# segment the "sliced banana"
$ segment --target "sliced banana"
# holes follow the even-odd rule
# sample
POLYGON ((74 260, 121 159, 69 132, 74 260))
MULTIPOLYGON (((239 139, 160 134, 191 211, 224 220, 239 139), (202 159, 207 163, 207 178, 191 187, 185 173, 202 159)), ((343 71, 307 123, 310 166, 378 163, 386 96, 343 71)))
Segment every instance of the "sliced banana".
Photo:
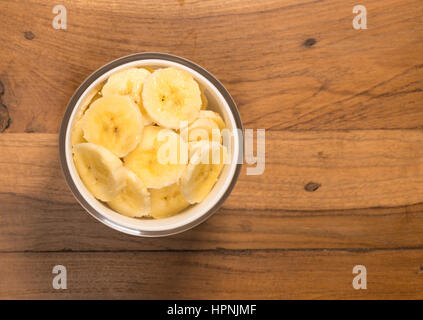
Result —
POLYGON ((141 139, 143 126, 142 116, 140 111, 136 104, 129 97, 116 95, 101 98, 92 103, 90 107, 86 112, 83 118, 83 124, 84 138, 89 142, 101 145, 107 148, 119 157, 123 157, 135 148, 141 139))
POLYGON ((192 122, 197 118, 202 104, 200 87, 190 74, 184 71, 170 67, 154 71, 152 75, 146 79, 142 94, 144 107, 147 112, 153 121, 164 127, 178 129, 181 121, 192 122))
POLYGON ((216 122, 209 118, 205 117, 203 118, 199 118, 190 124, 188 127, 181 129, 181 135, 186 141, 191 142, 204 140, 211 141, 221 142, 221 135, 219 127, 216 122))
POLYGON ((131 217, 140 217, 147 216, 150 212, 151 209, 150 194, 142 181, 138 177, 135 173, 125 168, 126 185, 114 199, 108 202, 108 205, 114 210, 124 215, 131 217))
POLYGON ((144 183, 147 188, 161 188, 177 182, 186 166, 187 160, 184 159, 187 154, 187 144, 172 130, 156 126, 149 126, 144 128, 142 140, 136 149, 127 155, 124 159, 125 166, 137 174, 144 183), (159 140, 164 137, 163 141, 159 140))
POLYGON ((200 202, 210 193, 218 178, 228 157, 226 146, 222 146, 222 133, 226 125, 220 114, 210 110, 206 110, 209 104, 204 88, 187 72, 173 67, 157 69, 141 67, 119 71, 90 91, 81 103, 75 116, 70 137, 75 167, 84 184, 94 197, 105 202, 115 211, 126 216, 135 218, 142 217, 165 218, 175 215, 193 204, 200 202))
POLYGON ((82 181, 88 190, 98 199, 104 201, 109 201, 116 197, 125 185, 125 175, 121 160, 104 147, 90 143, 82 143, 74 146, 73 149, 73 155, 75 166, 82 181))
POLYGON ((150 189, 151 201, 151 210, 150 215, 155 218, 164 218, 172 216, 178 213, 190 205, 181 194, 180 189, 178 184, 172 184, 172 185, 159 189, 150 189))
POLYGON ((196 81, 200 89, 201 95, 201 102, 202 100, 201 110, 205 110, 207 108, 208 104, 208 100, 205 94, 205 87, 198 82, 196 81))
POLYGON ((102 89, 103 96, 118 95, 127 95, 131 97, 137 105, 141 100, 141 94, 145 79, 151 74, 149 71, 144 68, 131 68, 129 69, 123 70, 111 75, 102 89))
POLYGON ((118 95, 127 95, 132 98, 134 102, 138 105, 143 116, 144 125, 148 125, 152 123, 151 119, 146 112, 143 105, 141 93, 142 93, 144 83, 146 79, 151 73, 145 68, 132 68, 124 70, 111 75, 108 79, 102 90, 103 96, 118 95))
POLYGON ((84 133, 82 127, 82 119, 78 119, 73 126, 71 133, 71 145, 72 147, 77 144, 84 143, 82 142, 87 142, 84 137, 84 133))
POLYGON ((190 162, 186 168, 180 180, 181 193, 188 202, 192 204, 200 202, 207 196, 213 187, 217 180, 223 167, 227 157, 227 152, 225 147, 216 142, 202 141, 196 143, 194 149, 194 153, 190 159, 190 162))
POLYGON ((220 115, 216 112, 209 110, 201 110, 199 114, 199 118, 207 118, 213 120, 218 126, 220 130, 222 130, 227 127, 224 121, 220 115))

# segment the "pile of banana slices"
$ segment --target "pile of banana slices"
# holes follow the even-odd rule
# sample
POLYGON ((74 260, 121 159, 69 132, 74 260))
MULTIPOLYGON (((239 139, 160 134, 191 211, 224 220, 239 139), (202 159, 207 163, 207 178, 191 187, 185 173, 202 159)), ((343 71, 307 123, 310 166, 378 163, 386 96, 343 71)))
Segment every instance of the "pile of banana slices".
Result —
POLYGON ((226 126, 221 116, 214 111, 206 110, 208 102, 203 90, 189 73, 173 67, 156 69, 148 68, 131 68, 112 74, 107 81, 94 90, 86 97, 76 115, 71 133, 71 140, 74 163, 81 180, 92 195, 120 214, 131 217, 163 218, 175 215, 191 205, 202 201, 210 192, 217 180, 228 157, 226 149, 222 144, 221 132, 226 126), (167 162, 161 159, 160 154, 168 156, 167 162), (178 161, 169 161, 171 157, 178 161), (170 153, 176 153, 173 158, 170 153))

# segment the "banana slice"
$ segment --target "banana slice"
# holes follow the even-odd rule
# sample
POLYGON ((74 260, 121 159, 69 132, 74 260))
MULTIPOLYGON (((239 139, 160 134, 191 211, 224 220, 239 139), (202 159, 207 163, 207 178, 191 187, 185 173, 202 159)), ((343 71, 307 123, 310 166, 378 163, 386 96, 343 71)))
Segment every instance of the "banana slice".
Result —
POLYGON ((90 107, 86 112, 83 118, 83 124, 84 138, 89 142, 101 145, 107 148, 119 157, 123 157, 135 148, 141 139, 143 126, 142 117, 138 107, 128 96, 111 96, 103 97, 92 103, 90 107))
POLYGON ((187 157, 187 144, 172 130, 156 126, 149 126, 144 128, 142 140, 136 149, 127 155, 124 159, 125 166, 137 174, 139 178, 143 181, 147 188, 161 188, 176 183, 185 169, 187 160, 184 159, 185 153, 187 157), (160 138, 165 138, 162 142, 160 138), (170 161, 166 163, 166 158, 170 161))
POLYGON ((71 133, 71 145, 72 147, 77 144, 84 143, 82 142, 87 142, 84 137, 84 133, 82 127, 82 119, 78 119, 73 126, 71 133))
POLYGON ((155 218, 164 218, 172 216, 178 213, 190 205, 181 194, 180 189, 178 184, 172 184, 172 185, 159 189, 150 189, 151 201, 151 210, 150 215, 155 218))
POLYGON ((226 148, 218 143, 206 141, 202 141, 195 144, 194 153, 189 163, 180 180, 181 193, 188 202, 192 204, 200 202, 207 196, 213 187, 217 180, 224 165, 227 155, 226 148))
POLYGON ((220 130, 224 130, 222 129, 226 128, 226 125, 220 114, 210 110, 201 110, 199 114, 199 118, 207 118, 213 120, 218 126, 220 130))
POLYGON ((89 191, 98 199, 105 201, 109 201, 116 197, 121 190, 125 185, 125 180, 124 169, 121 160, 104 147, 90 143, 81 143, 73 147, 73 156, 75 166, 82 181, 89 191))
POLYGON ((141 100, 141 94, 143 86, 145 80, 151 73, 147 70, 143 68, 132 68, 123 70, 111 75, 108 79, 102 90, 102 96, 119 95, 128 95, 133 99, 135 103, 139 104, 141 100))
POLYGON ((131 68, 116 73, 110 76, 107 81, 102 90, 102 95, 106 97, 106 96, 117 95, 128 95, 138 105, 143 116, 144 125, 148 125, 152 123, 151 119, 146 112, 143 106, 141 94, 145 80, 151 73, 147 69, 143 68, 131 68))
POLYGON ((205 110, 207 108, 208 104, 208 100, 205 94, 205 87, 198 82, 196 81, 200 89, 201 95, 201 102, 202 100, 201 110, 205 110))
POLYGON ((208 104, 208 100, 205 94, 205 93, 204 89, 201 89, 201 97, 202 103, 201 110, 205 110, 207 108, 208 104))
POLYGON ((191 142, 204 140, 211 141, 221 142, 221 135, 219 127, 216 122, 209 118, 203 117, 205 118, 199 118, 193 122, 187 127, 181 130, 181 135, 186 141, 191 142))
POLYGON ((152 75, 146 79, 142 94, 144 107, 153 121, 164 127, 178 129, 181 121, 186 121, 191 122, 197 118, 202 104, 200 87, 190 74, 184 71, 170 67, 154 71, 152 75))
POLYGON ((149 214, 151 207, 150 198, 150 194, 144 185, 144 183, 140 180, 136 174, 129 170, 125 168, 126 185, 114 199, 108 202, 108 205, 114 210, 124 215, 131 217, 141 217, 146 216, 149 214))

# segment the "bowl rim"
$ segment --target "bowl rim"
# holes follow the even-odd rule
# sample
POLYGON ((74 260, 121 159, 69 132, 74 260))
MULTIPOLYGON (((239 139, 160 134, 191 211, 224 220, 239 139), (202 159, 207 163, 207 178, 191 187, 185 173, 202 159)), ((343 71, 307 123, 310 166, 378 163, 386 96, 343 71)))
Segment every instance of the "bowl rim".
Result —
POLYGON ((233 189, 238 179, 242 165, 242 161, 243 129, 242 123, 239 111, 233 99, 225 87, 209 72, 197 64, 191 61, 181 57, 166 53, 152 52, 144 52, 124 56, 108 63, 99 68, 86 78, 76 90, 67 105, 61 124, 59 135, 59 152, 61 168, 67 184, 75 198, 88 213, 96 219, 108 226, 118 231, 132 235, 148 237, 158 237, 167 236, 183 232, 195 227, 205 221, 216 212, 227 198, 233 189), (131 228, 110 220, 100 212, 98 211, 86 200, 77 187, 71 176, 66 159, 66 136, 69 121, 79 99, 90 86, 94 82, 105 73, 124 64, 136 61, 151 59, 162 60, 178 63, 197 72, 207 79, 219 92, 229 107, 236 124, 236 129, 240 129, 241 134, 239 146, 238 160, 236 166, 231 182, 221 197, 214 206, 196 219, 188 223, 172 229, 158 230, 154 231, 131 228))

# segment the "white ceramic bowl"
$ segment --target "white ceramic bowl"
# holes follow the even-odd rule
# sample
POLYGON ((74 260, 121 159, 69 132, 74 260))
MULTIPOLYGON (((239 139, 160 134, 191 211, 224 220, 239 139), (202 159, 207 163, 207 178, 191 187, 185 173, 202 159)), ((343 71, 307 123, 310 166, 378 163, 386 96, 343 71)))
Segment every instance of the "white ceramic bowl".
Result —
POLYGON ((241 168, 242 158, 242 125, 239 113, 235 103, 228 92, 217 79, 201 67, 188 60, 172 55, 160 53, 138 53, 115 60, 102 67, 87 78, 76 91, 70 101, 62 121, 59 140, 60 155, 62 170, 66 180, 73 194, 83 207, 94 217, 110 227, 128 234, 153 237, 170 235, 185 231, 203 222, 215 212, 229 195, 236 182, 241 168), (234 134, 230 152, 231 156, 231 162, 225 166, 218 180, 209 195, 200 203, 191 206, 175 216, 162 219, 137 219, 124 216, 114 211, 93 197, 81 181, 73 163, 70 139, 70 135, 74 120, 84 98, 99 84, 104 81, 113 73, 119 70, 137 66, 163 67, 174 66, 188 71, 205 89, 205 94, 209 101, 209 108, 220 113, 229 129, 239 129, 240 134, 234 134))

